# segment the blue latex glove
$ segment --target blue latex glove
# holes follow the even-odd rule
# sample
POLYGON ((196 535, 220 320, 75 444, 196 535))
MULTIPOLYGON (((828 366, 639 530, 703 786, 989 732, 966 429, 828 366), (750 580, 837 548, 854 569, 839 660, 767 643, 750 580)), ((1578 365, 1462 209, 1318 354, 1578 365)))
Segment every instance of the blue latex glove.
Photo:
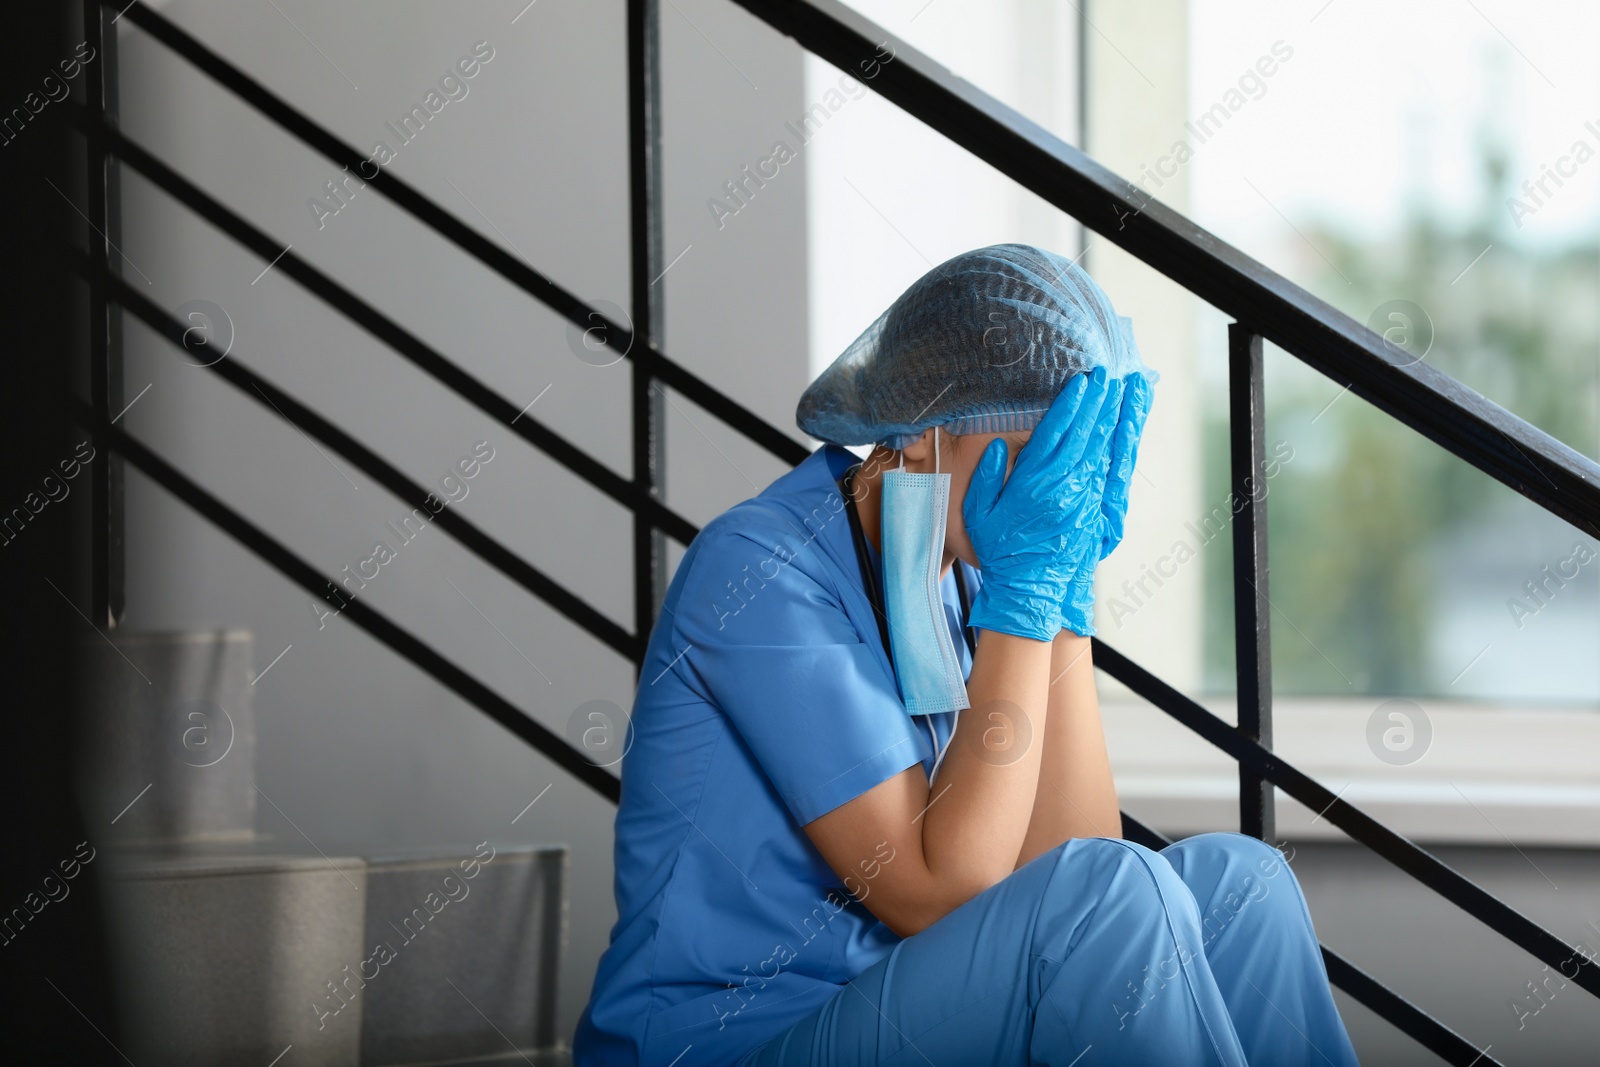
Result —
POLYGON ((1103 494, 1101 511, 1104 521, 1104 534, 1099 554, 1100 559, 1106 558, 1120 543, 1123 537, 1130 485, 1136 462, 1138 447, 1153 398, 1151 383, 1143 373, 1132 373, 1125 378, 1119 419, 1111 437, 1109 461, 1103 494))
POLYGON ((1078 546, 1080 554, 1092 549, 1096 554, 1086 558, 1082 554, 1073 561, 1074 576, 1062 608, 1063 628, 1083 636, 1092 636, 1098 631, 1092 626, 1095 564, 1110 554, 1123 538, 1130 483, 1135 465, 1138 445, 1152 399, 1150 383, 1144 375, 1135 373, 1124 379, 1120 408, 1112 415, 1114 407, 1109 398, 1102 410, 1102 419, 1115 418, 1115 425, 1111 432, 1106 471, 1099 516, 1096 525, 1099 536, 1086 546, 1078 546))
POLYGON ((1079 632, 1092 631, 1073 586, 1082 571, 1092 574, 1105 534, 1101 509, 1112 434, 1121 413, 1122 382, 1110 379, 1104 368, 1075 376, 1056 397, 1006 478, 1008 447, 1003 437, 993 441, 980 459, 963 502, 963 520, 979 561, 984 582, 972 606, 970 625, 1039 640, 1052 640, 1065 624, 1079 632))

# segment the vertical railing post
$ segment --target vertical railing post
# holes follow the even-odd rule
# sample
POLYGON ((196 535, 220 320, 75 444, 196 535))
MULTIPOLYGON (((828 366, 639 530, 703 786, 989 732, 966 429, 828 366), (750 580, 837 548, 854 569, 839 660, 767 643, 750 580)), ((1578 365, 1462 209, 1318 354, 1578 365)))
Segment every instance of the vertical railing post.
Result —
POLYGON ((653 354, 663 343, 663 302, 653 289, 662 269, 659 6, 658 0, 628 0, 627 15, 629 77, 630 269, 632 333, 631 364, 631 411, 634 500, 634 553, 636 664, 642 668, 646 641, 665 592, 665 538, 652 521, 647 506, 652 499, 662 499, 664 487, 664 388, 654 378, 653 354))
MULTIPOLYGON (((1237 321, 1229 326, 1229 389, 1231 506, 1235 513, 1233 530, 1234 600, 1237 689, 1237 727, 1244 735, 1268 748, 1272 747, 1272 699, 1267 534, 1267 496, 1264 484, 1265 426, 1262 336, 1237 321)), ((1240 832, 1271 842, 1275 834, 1274 787, 1240 765, 1240 832)))
MULTIPOLYGON (((87 250, 92 269, 89 284, 89 397, 99 426, 104 429, 122 409, 122 338, 120 310, 107 298, 106 272, 121 270, 111 246, 120 233, 118 165, 105 150, 99 127, 117 120, 116 30, 101 0, 83 0, 83 33, 94 55, 84 64, 86 107, 92 119, 86 141, 86 215, 92 227, 87 235, 87 250)), ((89 464, 90 488, 91 617, 97 626, 114 629, 124 615, 123 465, 121 457, 103 448, 97 462, 89 464)))

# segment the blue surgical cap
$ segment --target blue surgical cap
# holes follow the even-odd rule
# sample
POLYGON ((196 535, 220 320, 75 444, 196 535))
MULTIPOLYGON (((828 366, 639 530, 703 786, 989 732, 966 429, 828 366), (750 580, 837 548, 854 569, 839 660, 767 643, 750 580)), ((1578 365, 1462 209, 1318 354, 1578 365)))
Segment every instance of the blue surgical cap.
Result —
POLYGON ((1117 315, 1108 297, 1087 273, 1067 258, 1026 244, 998 244, 958 255, 919 278, 806 389, 795 415, 800 429, 811 436, 838 445, 882 444, 901 449, 935 425, 953 434, 1031 431, 1070 377, 1103 365, 1114 378, 1141 371, 1154 381, 1158 376, 1143 364, 1133 338, 1130 320, 1117 315))

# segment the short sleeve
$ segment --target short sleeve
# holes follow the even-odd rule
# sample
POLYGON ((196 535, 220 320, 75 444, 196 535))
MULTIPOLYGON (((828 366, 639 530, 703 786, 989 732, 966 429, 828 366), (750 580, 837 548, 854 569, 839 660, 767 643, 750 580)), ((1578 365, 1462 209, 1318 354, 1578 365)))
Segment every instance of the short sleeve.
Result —
POLYGON ((682 666, 729 719, 800 826, 810 822, 924 759, 925 738, 918 732, 873 649, 865 644, 835 592, 810 572, 825 565, 818 544, 777 552, 738 532, 708 530, 701 532, 708 540, 695 555, 674 615, 678 634, 688 645, 682 666))

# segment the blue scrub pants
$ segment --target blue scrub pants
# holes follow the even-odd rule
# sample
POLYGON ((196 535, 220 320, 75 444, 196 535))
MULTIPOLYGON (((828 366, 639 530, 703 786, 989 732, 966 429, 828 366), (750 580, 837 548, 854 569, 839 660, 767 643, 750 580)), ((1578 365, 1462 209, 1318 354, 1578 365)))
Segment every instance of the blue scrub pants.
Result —
POLYGON ((903 941, 818 1010, 743 1059, 741 1067, 1045 1065, 1056 1067, 1103 1065, 1347 1065, 1358 1063, 1335 1005, 1301 888, 1280 851, 1240 834, 1214 833, 1188 838, 1157 853, 1129 841, 1076 838, 1036 859, 921 932, 903 941))

